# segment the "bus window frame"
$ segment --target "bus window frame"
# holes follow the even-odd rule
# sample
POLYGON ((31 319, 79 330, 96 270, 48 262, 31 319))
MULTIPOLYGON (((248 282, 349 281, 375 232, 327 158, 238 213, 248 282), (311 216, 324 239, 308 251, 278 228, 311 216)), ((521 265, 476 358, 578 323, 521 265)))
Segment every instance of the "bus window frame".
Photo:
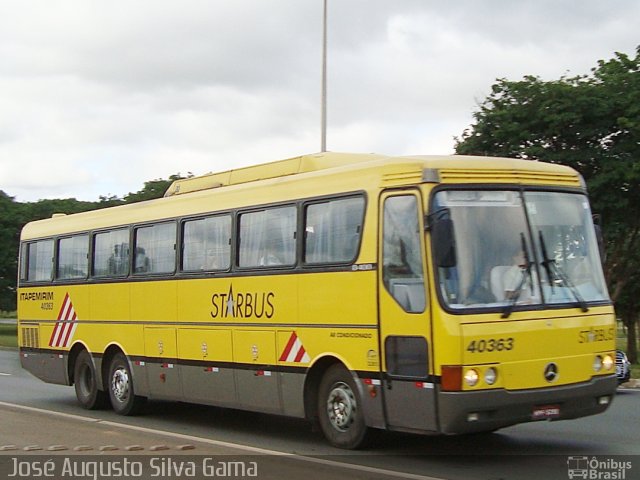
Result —
POLYGON ((238 209, 234 211, 234 216, 235 220, 232 226, 233 230, 232 241, 232 272, 239 272, 241 273, 255 271, 263 272, 276 271, 289 271, 294 270, 298 267, 300 260, 300 246, 299 244, 301 235, 299 235, 300 219, 300 200, 295 201, 281 202, 238 209), (240 262, 241 244, 240 246, 241 237, 240 233, 241 225, 241 218, 243 215, 255 213, 287 207, 293 207, 295 212, 294 248, 293 263, 288 264, 268 265, 259 265, 241 266, 240 262))
POLYGON ((54 250, 54 282, 71 283, 85 283, 91 277, 93 264, 92 251, 92 233, 88 231, 81 232, 59 236, 55 237, 54 250), (71 239, 75 237, 80 237, 85 235, 87 238, 87 247, 86 274, 83 276, 66 278, 60 277, 60 254, 61 242, 64 240, 71 239))
POLYGON ((31 286, 46 284, 80 284, 140 281, 150 278, 154 280, 220 276, 246 275, 254 272, 260 275, 290 273, 296 272, 301 273, 323 271, 346 270, 356 263, 361 253, 367 221, 369 199, 366 191, 360 190, 297 199, 289 201, 243 207, 227 210, 202 212, 197 214, 158 219, 143 222, 112 226, 25 240, 20 242, 20 265, 19 286, 27 285, 31 286), (362 198, 364 203, 362 212, 361 227, 354 257, 347 261, 339 262, 313 263, 304 261, 305 235, 299 235, 305 228, 306 208, 311 205, 351 198, 362 198), (242 267, 238 265, 240 248, 239 241, 240 218, 243 214, 283 207, 294 207, 296 216, 295 223, 295 248, 294 263, 285 265, 271 265, 242 267), (221 216, 229 216, 231 221, 230 263, 228 269, 214 270, 198 270, 192 271, 183 269, 184 227, 185 222, 221 216), (175 224, 174 255, 174 269, 170 272, 155 273, 134 271, 137 234, 140 228, 151 227, 163 224, 175 224), (98 235, 120 230, 127 231, 130 249, 127 272, 122 274, 95 275, 95 242, 98 235), (57 276, 59 240, 87 234, 89 243, 87 276, 69 279, 62 279, 57 276), (53 241, 52 274, 50 279, 41 281, 28 281, 29 255, 29 245, 43 241, 53 241))
POLYGON ((25 247, 29 244, 26 242, 20 242, 19 246, 18 265, 18 278, 19 284, 27 280, 28 266, 28 248, 25 247))
POLYGON ((435 281, 436 277, 432 279, 429 278, 430 267, 426 248, 427 242, 423 234, 420 240, 422 250, 420 254, 422 270, 422 283, 425 295, 424 300, 425 304, 423 309, 419 311, 414 311, 408 310, 402 305, 384 282, 384 276, 385 268, 383 262, 384 249, 383 245, 384 241, 384 221, 383 223, 385 205, 388 200, 395 197, 413 197, 416 201, 418 226, 422 226, 423 232, 426 224, 426 218, 420 218, 421 213, 426 217, 424 214, 423 195, 420 189, 414 188, 401 188, 397 189, 388 189, 383 192, 381 196, 382 200, 379 208, 378 233, 377 231, 379 245, 380 265, 379 269, 383 287, 399 308, 405 313, 416 316, 423 315, 427 312, 430 307, 430 299, 428 291, 430 281, 435 281))
MULTIPOLYGON (((56 276, 55 276, 57 268, 57 254, 56 241, 58 237, 54 236, 48 236, 46 237, 36 238, 20 242, 20 251, 25 250, 24 255, 24 278, 20 278, 19 281, 18 287, 25 285, 34 286, 52 284, 57 282, 56 276), (51 263, 51 273, 48 280, 31 280, 29 279, 30 245, 45 241, 51 241, 53 244, 51 263)), ((21 277, 23 272, 19 271, 21 277)))
POLYGON ((98 282, 119 280, 120 281, 129 278, 131 275, 132 267, 131 256, 131 247, 133 239, 133 225, 119 225, 121 226, 111 227, 106 229, 94 230, 89 232, 91 236, 90 249, 90 273, 89 278, 94 281, 98 282), (96 236, 102 234, 118 231, 120 230, 126 230, 128 234, 129 246, 130 250, 129 257, 127 264, 127 272, 123 274, 105 275, 96 275, 95 270, 95 244, 96 236))
POLYGON ((356 262, 360 255, 366 223, 367 210, 368 206, 368 199, 365 192, 355 192, 346 194, 325 196, 306 200, 301 202, 300 206, 298 231, 303 233, 299 235, 300 249, 299 261, 301 266, 306 268, 317 269, 346 266, 352 265, 356 262), (363 206, 360 227, 358 234, 358 241, 356 247, 354 256, 348 260, 337 262, 308 262, 305 260, 306 256, 306 244, 307 234, 306 230, 307 210, 309 206, 352 198, 362 198, 363 202, 363 206))
POLYGON ((178 262, 176 274, 187 276, 200 276, 208 274, 212 274, 231 273, 234 266, 234 257, 236 238, 235 237, 237 211, 221 211, 217 212, 207 212, 201 215, 178 218, 179 227, 177 233, 178 239, 176 248, 178 256, 178 262), (184 268, 184 251, 185 247, 184 234, 185 225, 189 222, 197 221, 201 220, 205 221, 210 218, 221 217, 229 217, 230 223, 229 242, 230 252, 229 250, 228 267, 221 269, 188 270, 184 268))
MULTIPOLYGON (((547 185, 524 185, 508 183, 491 183, 483 184, 472 183, 468 184, 447 184, 439 185, 430 191, 428 209, 426 215, 427 217, 435 212, 434 207, 435 196, 441 191, 464 191, 497 190, 525 192, 540 192, 565 193, 581 195, 588 199, 588 194, 584 188, 547 185)), ((504 306, 457 309, 450 307, 443 295, 439 286, 440 274, 436 265, 436 259, 431 236, 431 232, 427 229, 429 246, 431 251, 429 257, 429 261, 433 268, 432 280, 434 284, 439 308, 446 313, 458 316, 466 316, 480 314, 488 314, 503 313, 504 306)), ((525 311, 530 312, 539 311, 558 310, 576 307, 571 303, 552 303, 540 302, 539 304, 529 305, 515 305, 512 312, 525 311)), ((588 307, 610 306, 614 303, 610 301, 599 301, 587 302, 588 307)))
POLYGON ((131 232, 131 243, 132 247, 130 250, 130 266, 129 277, 134 279, 147 278, 153 278, 174 277, 178 271, 179 253, 179 247, 178 240, 180 235, 179 224, 179 218, 173 218, 169 219, 161 219, 143 223, 133 224, 130 226, 131 232), (135 272, 135 265, 138 235, 138 231, 143 228, 148 228, 165 224, 174 224, 174 243, 173 268, 171 271, 157 272, 135 272))

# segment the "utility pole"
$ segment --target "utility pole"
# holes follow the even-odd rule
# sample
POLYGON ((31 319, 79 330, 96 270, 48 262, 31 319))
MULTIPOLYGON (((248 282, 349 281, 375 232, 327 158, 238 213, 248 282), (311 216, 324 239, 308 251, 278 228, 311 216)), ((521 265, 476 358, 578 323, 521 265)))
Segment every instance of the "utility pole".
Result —
POLYGON ((323 14, 322 63, 321 97, 321 152, 326 152, 327 150, 326 142, 327 126, 327 0, 323 0, 323 14))

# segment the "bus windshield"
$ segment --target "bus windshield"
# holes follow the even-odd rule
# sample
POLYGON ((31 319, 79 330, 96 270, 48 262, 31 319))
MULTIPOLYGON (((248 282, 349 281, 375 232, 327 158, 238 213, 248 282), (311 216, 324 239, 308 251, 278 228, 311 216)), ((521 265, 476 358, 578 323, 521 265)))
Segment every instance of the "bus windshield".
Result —
POLYGON ((438 280, 441 297, 449 309, 498 308, 507 316, 513 308, 539 307, 543 305, 573 305, 586 310, 589 303, 609 301, 600 261, 598 248, 587 197, 577 193, 533 191, 497 190, 450 190, 436 193, 433 211, 449 216, 454 225, 455 265, 438 268, 438 280))

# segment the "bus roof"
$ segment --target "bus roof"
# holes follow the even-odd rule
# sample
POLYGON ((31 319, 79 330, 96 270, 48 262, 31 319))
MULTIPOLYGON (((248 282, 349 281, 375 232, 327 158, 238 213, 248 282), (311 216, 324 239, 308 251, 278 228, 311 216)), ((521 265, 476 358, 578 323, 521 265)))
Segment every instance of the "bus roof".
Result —
POLYGON ((577 172, 569 167, 530 160, 490 157, 458 156, 403 156, 395 157, 372 154, 355 154, 327 152, 301 156, 289 159, 174 181, 167 191, 164 198, 69 215, 55 215, 51 218, 28 223, 22 231, 22 240, 93 230, 199 214, 214 211, 222 211, 249 206, 290 201, 301 198, 425 183, 458 183, 475 184, 490 183, 529 184, 572 187, 582 187, 581 180, 577 172))
POLYGON ((397 162, 409 162, 424 163, 424 169, 445 170, 445 176, 456 176, 454 171, 459 170, 464 177, 470 174, 475 177, 481 172, 485 172, 491 180, 501 176, 512 177, 514 171, 544 172, 553 174, 566 175, 575 181, 577 173, 568 167, 528 160, 508 158, 468 156, 405 156, 395 157, 372 154, 360 154, 326 152, 295 157, 288 159, 203 175, 174 181, 165 194, 165 197, 239 184, 306 173, 331 170, 348 166, 372 167, 397 162))

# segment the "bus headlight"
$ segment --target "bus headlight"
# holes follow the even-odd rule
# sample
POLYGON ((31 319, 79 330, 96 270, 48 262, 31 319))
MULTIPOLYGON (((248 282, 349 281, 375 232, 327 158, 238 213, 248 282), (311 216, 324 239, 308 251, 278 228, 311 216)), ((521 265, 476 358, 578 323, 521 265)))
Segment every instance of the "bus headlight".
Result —
POLYGON ((464 377, 465 382, 468 386, 473 387, 477 384, 479 379, 479 375, 477 371, 474 369, 470 369, 465 372, 464 377))
POLYGON ((607 371, 608 371, 612 370, 613 366, 614 366, 615 362, 612 357, 613 356, 606 354, 603 358, 602 362, 603 368, 607 371))
POLYGON ((599 355, 598 355, 594 358, 593 367, 593 368, 595 372, 599 372, 602 370, 603 364, 603 360, 601 356, 599 355))
POLYGON ((496 369, 492 367, 488 367, 484 374, 484 379, 487 385, 492 385, 496 382, 498 374, 496 369))

